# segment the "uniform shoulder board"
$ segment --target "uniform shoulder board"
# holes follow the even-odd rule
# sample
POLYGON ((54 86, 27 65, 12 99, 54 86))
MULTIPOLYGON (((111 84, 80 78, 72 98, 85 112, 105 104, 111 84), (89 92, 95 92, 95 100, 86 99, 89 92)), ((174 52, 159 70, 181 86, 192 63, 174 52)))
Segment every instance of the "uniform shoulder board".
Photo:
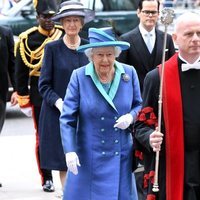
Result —
POLYGON ((39 27, 33 27, 29 29, 28 29, 20 34, 17 41, 15 42, 14 49, 14 54, 16 57, 17 49, 18 49, 21 42, 23 42, 24 39, 27 39, 28 35, 33 32, 39 29, 37 28, 39 27))
POLYGON ((33 27, 23 32, 19 35, 20 40, 27 38, 29 34, 34 32, 38 30, 38 27, 33 27))
POLYGON ((62 26, 60 25, 55 25, 55 28, 58 29, 62 30, 63 31, 64 30, 62 26))

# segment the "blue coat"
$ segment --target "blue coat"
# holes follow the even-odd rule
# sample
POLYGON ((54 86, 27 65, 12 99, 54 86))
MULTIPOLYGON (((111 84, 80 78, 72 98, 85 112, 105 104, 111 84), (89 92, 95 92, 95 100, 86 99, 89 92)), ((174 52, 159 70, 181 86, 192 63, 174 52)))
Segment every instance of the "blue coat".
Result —
POLYGON ((66 180, 64 194, 64 200, 131 200, 136 198, 136 191, 132 181, 131 165, 132 161, 133 143, 130 131, 118 129, 113 127, 117 118, 127 113, 131 113, 135 119, 141 107, 141 98, 138 78, 134 68, 117 62, 115 62, 115 76, 109 94, 106 93, 95 74, 92 62, 81 68, 74 71, 68 86, 65 97, 63 111, 60 118, 61 128, 61 137, 65 153, 70 152, 76 152, 79 158, 81 166, 78 169, 78 175, 73 175, 70 171, 66 180))
MULTIPOLYGON (((41 168, 47 169, 58 170, 67 170, 66 166, 65 157, 62 146, 60 134, 60 130, 59 121, 60 113, 58 109, 54 105, 56 101, 60 98, 64 99, 65 92, 73 70, 84 65, 88 63, 88 60, 84 53, 79 53, 74 50, 70 50, 64 43, 62 39, 49 43, 45 47, 45 51, 41 73, 39 80, 39 90, 41 95, 43 99, 40 116, 39 127, 40 156, 41 168)), ((86 42, 82 40, 81 43, 85 44, 86 42)))

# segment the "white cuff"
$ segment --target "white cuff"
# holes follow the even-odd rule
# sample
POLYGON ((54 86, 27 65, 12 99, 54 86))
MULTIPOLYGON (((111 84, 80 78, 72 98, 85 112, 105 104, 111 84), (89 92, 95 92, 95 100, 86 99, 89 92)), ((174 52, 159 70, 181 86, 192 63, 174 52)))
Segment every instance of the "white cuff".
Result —
POLYGON ((58 109, 60 112, 61 114, 63 106, 63 101, 60 97, 55 103, 55 105, 58 109))
POLYGON ((32 117, 32 108, 30 107, 26 107, 24 108, 20 108, 21 111, 28 117, 32 117))

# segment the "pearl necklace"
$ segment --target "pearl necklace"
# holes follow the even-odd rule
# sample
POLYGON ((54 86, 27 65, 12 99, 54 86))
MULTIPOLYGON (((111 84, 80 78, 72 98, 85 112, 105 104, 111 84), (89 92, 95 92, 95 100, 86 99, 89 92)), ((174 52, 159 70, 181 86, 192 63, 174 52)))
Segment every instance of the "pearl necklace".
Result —
POLYGON ((66 34, 63 38, 63 40, 65 44, 69 49, 73 49, 73 50, 80 46, 81 40, 79 36, 78 37, 78 41, 76 43, 72 44, 67 41, 66 34))
POLYGON ((103 74, 97 73, 98 77, 100 81, 100 82, 105 83, 111 83, 114 77, 114 71, 111 72, 106 74, 107 75, 103 74))

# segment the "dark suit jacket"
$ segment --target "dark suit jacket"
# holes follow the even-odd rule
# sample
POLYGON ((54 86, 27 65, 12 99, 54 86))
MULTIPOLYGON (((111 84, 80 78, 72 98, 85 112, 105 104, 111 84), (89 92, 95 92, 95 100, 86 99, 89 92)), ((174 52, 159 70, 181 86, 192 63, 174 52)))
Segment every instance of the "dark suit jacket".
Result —
POLYGON ((6 100, 8 89, 8 84, 9 80, 8 75, 9 75, 12 84, 15 89, 14 74, 14 68, 15 64, 14 53, 14 42, 13 35, 12 31, 8 28, 6 27, 0 26, 0 97, 6 104, 6 100))
MULTIPOLYGON (((119 57, 118 60, 121 62, 134 66, 138 74, 141 90, 142 92, 143 86, 143 82, 145 77, 147 73, 153 69, 162 62, 163 43, 164 39, 164 32, 160 31, 161 30, 156 29, 156 40, 153 52, 150 54, 143 39, 138 26, 136 28, 127 33, 123 34, 120 38, 121 40, 129 42, 131 46, 128 50, 122 52, 119 57)), ((168 50, 165 56, 165 60, 169 59, 175 52, 175 50, 173 42, 171 35, 167 34, 166 50, 167 48, 168 50)))

